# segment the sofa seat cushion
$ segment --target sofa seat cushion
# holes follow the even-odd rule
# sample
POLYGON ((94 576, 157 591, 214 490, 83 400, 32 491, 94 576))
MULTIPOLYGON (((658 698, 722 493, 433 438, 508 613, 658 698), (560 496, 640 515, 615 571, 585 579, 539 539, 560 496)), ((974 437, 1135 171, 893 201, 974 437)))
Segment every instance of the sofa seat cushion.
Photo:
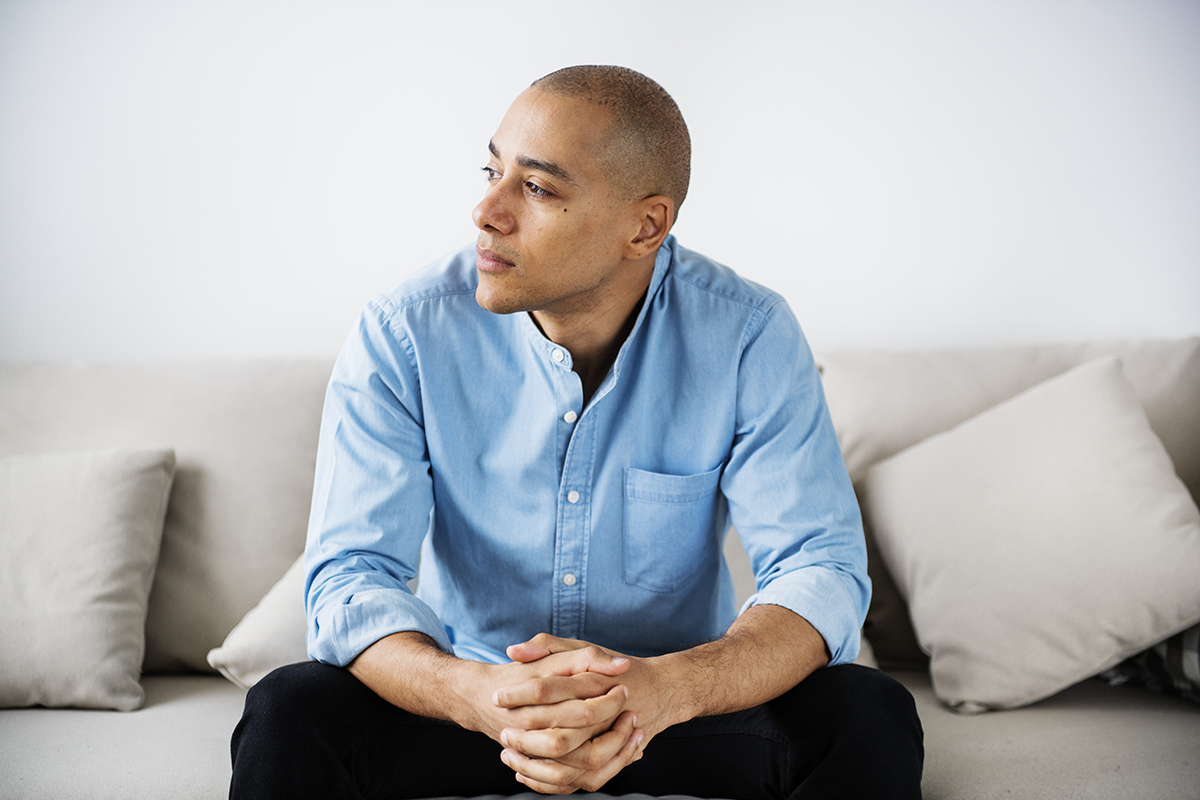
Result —
POLYGON ((925 800, 994 800, 1017 798, 1052 798, 1056 800, 1124 800, 1128 798, 1155 798, 1159 800, 1192 800, 1200 783, 1200 709, 1183 699, 1154 694, 1138 687, 1108 685, 1096 679, 1083 682, 1036 704, 1021 709, 965 716, 945 708, 935 698, 929 676, 923 672, 897 672, 892 674, 913 694, 924 729, 926 760, 922 787, 925 800))
POLYGON ((230 737, 242 714, 245 692, 220 676, 145 676, 145 706, 128 714, 71 709, 16 709, 0 711, 0 797, 61 798, 84 800, 155 798, 159 800, 217 800, 228 796, 230 773, 230 737))

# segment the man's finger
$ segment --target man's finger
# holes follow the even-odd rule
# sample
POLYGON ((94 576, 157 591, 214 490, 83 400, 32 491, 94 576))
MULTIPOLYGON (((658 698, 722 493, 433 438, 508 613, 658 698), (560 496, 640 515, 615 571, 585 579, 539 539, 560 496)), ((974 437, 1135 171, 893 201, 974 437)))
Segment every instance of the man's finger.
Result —
POLYGON ((572 652, 575 658, 568 660, 572 674, 580 672, 589 671, 615 676, 628 670, 629 660, 621 656, 608 652, 597 646, 583 641, 559 638, 543 633, 525 642, 508 647, 506 653, 513 661, 527 663, 540 660, 554 654, 572 652))
POLYGON ((636 724, 636 716, 631 712, 623 712, 611 727, 597 728, 561 728, 537 730, 506 729, 501 736, 501 744, 532 758, 543 758, 556 760, 568 766, 584 770, 598 768, 612 759, 632 735, 636 724))
POLYGON ((500 708, 514 708, 530 705, 548 705, 576 699, 581 700, 601 696, 613 689, 616 679, 602 674, 585 672, 574 676, 561 677, 557 676, 537 678, 498 689, 493 696, 493 703, 500 708))
POLYGON ((506 650, 508 657, 515 661, 526 663, 543 658, 550 654, 569 650, 580 649, 587 646, 587 642, 556 637, 549 634, 541 633, 527 641, 509 646, 506 650))
POLYGON ((558 728, 599 728, 604 731, 612 724, 624 709, 628 694, 624 686, 616 686, 602 696, 581 700, 570 700, 550 705, 529 705, 513 710, 513 727, 525 730, 540 730, 558 728))
POLYGON ((517 779, 530 788, 541 793, 562 794, 578 790, 597 791, 637 757, 645 735, 640 729, 635 729, 614 757, 597 769, 581 770, 554 760, 530 758, 514 750, 506 749, 502 754, 503 761, 517 773, 517 779))

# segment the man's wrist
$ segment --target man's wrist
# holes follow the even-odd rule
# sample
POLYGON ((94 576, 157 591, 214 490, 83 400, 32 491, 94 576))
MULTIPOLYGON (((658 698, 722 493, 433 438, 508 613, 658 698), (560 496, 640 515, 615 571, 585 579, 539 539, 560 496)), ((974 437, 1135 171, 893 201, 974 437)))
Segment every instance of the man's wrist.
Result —
POLYGON ((691 650, 672 653, 646 659, 646 664, 652 675, 653 693, 662 705, 662 729, 683 723, 704 714, 703 698, 708 684, 707 676, 691 650))

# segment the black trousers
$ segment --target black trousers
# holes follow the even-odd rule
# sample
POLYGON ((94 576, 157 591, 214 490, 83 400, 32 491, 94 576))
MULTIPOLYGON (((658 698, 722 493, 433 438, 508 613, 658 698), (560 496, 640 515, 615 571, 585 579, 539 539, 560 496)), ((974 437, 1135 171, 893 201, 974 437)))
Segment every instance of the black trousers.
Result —
MULTIPOLYGON (((853 665, 823 668, 774 701, 742 712, 696 719, 663 731, 648 744, 643 758, 627 767, 601 789, 606 794, 684 794, 698 797, 743 798, 919 798, 923 757, 922 730, 910 693, 883 672, 853 665)), ((248 693, 244 715, 232 738, 233 775, 230 798, 423 798, 528 792, 500 760, 501 746, 483 734, 408 713, 382 700, 344 669, 310 662, 280 668, 262 680, 248 693)))

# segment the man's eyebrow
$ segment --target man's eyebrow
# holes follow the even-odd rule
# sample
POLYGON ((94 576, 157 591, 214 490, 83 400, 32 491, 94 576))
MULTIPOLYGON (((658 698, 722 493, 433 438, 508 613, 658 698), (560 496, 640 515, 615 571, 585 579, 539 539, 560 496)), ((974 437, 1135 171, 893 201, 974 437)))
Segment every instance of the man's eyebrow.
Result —
MULTIPOLYGON (((516 158, 517 165, 525 168, 538 170, 559 178, 573 185, 577 185, 575 181, 566 170, 554 163, 522 155, 516 158)), ((500 152, 493 142, 489 141, 488 149, 495 157, 500 158, 500 152)))

